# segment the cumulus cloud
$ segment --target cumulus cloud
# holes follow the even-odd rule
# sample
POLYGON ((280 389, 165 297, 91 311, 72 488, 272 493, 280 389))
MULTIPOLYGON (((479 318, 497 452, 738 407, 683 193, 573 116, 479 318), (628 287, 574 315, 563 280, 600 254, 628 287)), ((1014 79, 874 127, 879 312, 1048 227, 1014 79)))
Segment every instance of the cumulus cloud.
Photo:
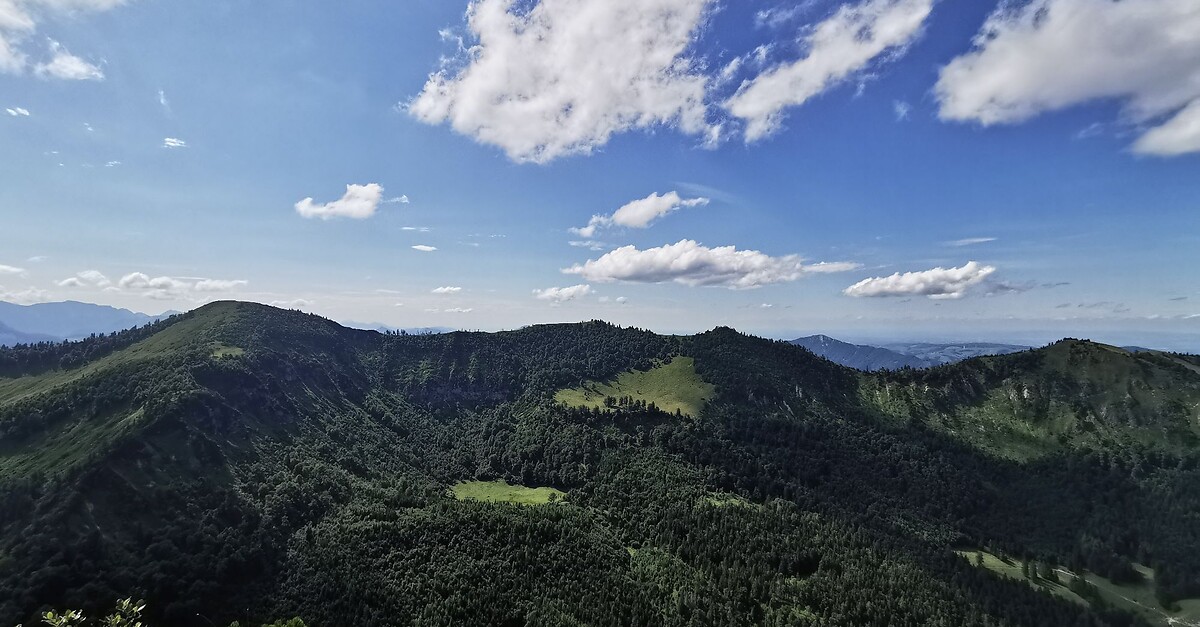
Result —
POLYGON ((438 248, 433 246, 427 245, 415 245, 411 247, 414 250, 421 252, 433 252, 438 250, 438 248))
POLYGON ((295 211, 305 218, 319 218, 323 220, 338 218, 365 219, 374 215, 380 205, 384 189, 379 184, 371 183, 366 185, 348 184, 344 195, 340 199, 327 203, 315 203, 311 197, 305 198, 294 205, 295 211))
POLYGON ((102 273, 96 270, 85 270, 71 277, 56 282, 57 286, 75 288, 90 287, 103 288, 111 286, 112 282, 102 273))
POLYGON ((310 308, 313 304, 313 302, 302 298, 287 300, 274 300, 267 304, 270 306, 285 309, 293 309, 300 310, 310 308))
POLYGON ((889 297, 922 295, 934 299, 957 299, 965 295, 969 289, 982 283, 996 271, 996 267, 981 265, 973 260, 961 267, 955 268, 945 268, 939 267, 929 270, 916 272, 896 273, 887 277, 876 277, 865 279, 845 289, 844 294, 854 297, 889 297))
POLYGON ((549 301, 556 304, 563 303, 590 294, 592 290, 591 286, 586 284, 580 284, 568 287, 555 287, 532 290, 536 299, 549 301))
POLYGON ((163 147, 168 149, 187 148, 187 142, 183 140, 176 138, 168 137, 163 139, 163 147))
MULTIPOLYGON (((229 280, 198 278, 188 278, 164 276, 153 277, 141 272, 135 272, 124 275, 116 284, 115 289, 142 294, 146 297, 163 300, 185 299, 199 297, 203 300, 204 294, 231 291, 248 284, 246 280, 229 280)), ((85 273, 79 273, 78 277, 82 278, 85 273)))
POLYGON ((784 109, 801 105, 830 88, 852 77, 881 57, 889 59, 900 56, 909 44, 916 39, 932 9, 933 0, 869 0, 856 5, 843 5, 829 18, 806 29, 801 36, 801 42, 807 52, 804 58, 777 66, 744 83, 723 105, 731 115, 745 122, 745 141, 752 142, 764 138, 780 128, 784 109))
POLYGON ((644 250, 631 246, 618 248, 594 260, 563 269, 563 273, 578 275, 590 281, 601 282, 621 281, 643 283, 674 282, 691 286, 717 286, 735 289, 748 289, 776 283, 795 281, 811 273, 847 271, 857 268, 858 264, 843 262, 808 265, 797 255, 774 257, 755 250, 738 250, 732 246, 708 248, 692 240, 682 240, 678 243, 644 250))
POLYGON ((24 268, 17 267, 8 265, 0 264, 0 275, 11 274, 16 274, 18 275, 23 274, 26 272, 24 268))
POLYGON ((700 135, 712 132, 706 120, 705 92, 708 80, 686 54, 713 0, 544 0, 523 3, 512 0, 475 0, 468 9, 467 22, 474 44, 461 48, 454 65, 432 74, 421 92, 405 106, 410 114, 428 124, 449 123, 456 132, 500 148, 514 161, 544 163, 566 155, 590 153, 618 133, 661 126, 674 127, 687 134, 700 135))
POLYGON ((1153 126, 1132 145, 1135 152, 1168 156, 1200 151, 1200 4, 1192 0, 1035 0, 1022 4, 1004 4, 990 16, 975 39, 974 49, 952 61, 942 69, 935 89, 942 119, 977 122, 986 125, 1021 122, 1039 114, 1097 100, 1117 100, 1123 103, 1124 117, 1135 124, 1153 126))
POLYGON ((433 294, 441 295, 445 295, 456 294, 462 291, 463 287, 453 286, 442 286, 444 287, 439 287, 432 290, 433 294))
POLYGON ((0 285, 0 301, 10 302, 20 304, 30 304, 34 303, 45 302, 49 299, 49 295, 46 291, 31 287, 19 290, 8 290, 2 285, 0 285))
POLYGON ((5 110, 8 115, 15 117, 26 117, 30 116, 30 112, 28 110, 21 107, 15 107, 11 108, 6 108, 5 110))
POLYGON ((586 227, 572 228, 572 232, 584 238, 594 238, 597 229, 614 225, 640 229, 645 228, 658 219, 681 208, 706 205, 710 202, 708 198, 700 198, 683 199, 675 190, 662 195, 654 192, 645 198, 632 201, 619 208, 611 215, 593 215, 586 227))
POLYGON ((58 42, 50 40, 51 59, 46 62, 37 64, 34 68, 34 73, 41 78, 52 78, 64 80, 83 80, 102 81, 105 77, 103 71, 97 66, 79 57, 72 54, 58 42))
MULTIPOLYGON (((29 67, 29 54, 23 46, 36 32, 38 23, 47 13, 71 14, 106 11, 122 4, 126 0, 0 0, 0 73, 23 74, 29 67)), ((99 68, 71 54, 57 42, 50 40, 50 59, 33 65, 34 72, 44 78, 103 80, 103 73, 99 68)))

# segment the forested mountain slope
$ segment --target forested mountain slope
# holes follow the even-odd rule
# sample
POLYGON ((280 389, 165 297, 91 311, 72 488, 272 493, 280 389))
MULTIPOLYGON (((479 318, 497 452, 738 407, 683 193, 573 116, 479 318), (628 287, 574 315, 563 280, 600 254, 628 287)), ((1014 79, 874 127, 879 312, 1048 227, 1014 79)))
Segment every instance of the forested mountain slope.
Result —
POLYGON ((178 626, 297 615, 314 625, 1129 625, 1145 619, 1039 592, 1025 582, 998 577, 954 552, 977 547, 1122 579, 1135 577, 1134 561, 1154 568, 1162 603, 1200 595, 1200 470, 1182 407, 1195 409, 1199 365, 1183 356, 1114 354, 1057 347, 919 372, 866 375, 825 361, 800 348, 719 329, 692 337, 672 337, 595 322, 531 327, 515 332, 402 336, 347 329, 319 317, 244 303, 216 303, 134 332, 72 344, 0 350, 0 624, 16 624, 48 605, 102 610, 127 595, 146 597, 155 620, 178 626), (553 501, 526 506, 454 498, 484 489, 450 490, 466 481, 555 488, 553 501), (1003 411, 1005 424, 1028 424, 1034 443, 973 437, 972 417, 1003 411), (1090 411, 1103 429, 1067 428, 1060 405, 1090 411), (696 392, 660 408, 670 376, 696 392), (1000 402, 1023 384, 1042 406, 1000 402), (596 403, 569 391, 624 391, 596 403))

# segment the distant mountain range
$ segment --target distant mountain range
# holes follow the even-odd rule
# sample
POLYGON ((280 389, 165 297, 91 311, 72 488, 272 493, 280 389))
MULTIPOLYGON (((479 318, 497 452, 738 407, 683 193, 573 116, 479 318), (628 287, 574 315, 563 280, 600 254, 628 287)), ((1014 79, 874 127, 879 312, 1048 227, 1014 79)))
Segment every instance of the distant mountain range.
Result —
POLYGON ((409 335, 433 335, 453 332, 457 329, 446 327, 395 327, 379 323, 366 323, 351 321, 346 321, 341 323, 345 327, 356 329, 376 331, 382 333, 401 333, 409 335))
POLYGON ((925 368, 953 363, 978 356, 1007 354, 1028 350, 1029 346, 989 343, 890 343, 879 346, 851 344, 822 334, 794 339, 791 343, 805 348, 817 355, 842 365, 865 371, 906 368, 925 368))
POLYGON ((807 349, 817 355, 839 364, 865 371, 872 371, 884 369, 897 369, 905 367, 921 368, 928 367, 931 363, 923 359, 886 348, 848 343, 825 335, 814 335, 790 341, 791 343, 807 349))
POLYGON ((177 313, 173 311, 156 316, 108 306, 70 301, 22 305, 0 301, 0 346, 47 341, 58 341, 85 338, 93 334, 104 334, 144 325, 177 313))

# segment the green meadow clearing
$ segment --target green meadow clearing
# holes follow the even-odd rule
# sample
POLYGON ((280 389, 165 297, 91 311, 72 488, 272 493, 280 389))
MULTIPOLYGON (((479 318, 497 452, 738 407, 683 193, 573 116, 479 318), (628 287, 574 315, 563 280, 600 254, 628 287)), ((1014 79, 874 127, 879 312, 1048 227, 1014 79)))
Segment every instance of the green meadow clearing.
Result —
POLYGON ((548 487, 538 487, 534 488, 510 484, 502 480, 493 481, 478 481, 460 482, 450 489, 457 500, 471 500, 498 503, 502 502, 524 505, 540 505, 561 501, 567 496, 564 492, 548 487))
POLYGON ((602 382, 590 382, 576 388, 560 390, 555 395, 556 401, 572 407, 585 407, 605 409, 605 399, 609 397, 618 398, 627 396, 654 404, 660 409, 673 414, 676 410, 687 416, 696 417, 714 394, 714 387, 702 380, 696 372, 693 358, 678 356, 663 364, 645 371, 634 370, 621 373, 614 379, 602 382))
MULTIPOLYGON (((1154 570, 1141 565, 1135 565, 1135 569, 1144 576, 1143 582, 1136 584, 1116 584, 1101 576, 1085 571, 1081 576, 1096 589, 1104 602, 1111 606, 1140 616, 1153 625, 1177 627, 1200 627, 1200 599, 1180 600, 1178 610, 1172 611, 1162 607, 1155 597, 1154 570)), ((1054 567, 1061 583, 1050 582, 1040 579, 1028 579, 1023 576, 1021 559, 1005 558, 984 551, 963 550, 955 552, 975 565, 976 553, 983 557, 982 567, 1008 578, 1027 581, 1031 586, 1076 603, 1088 605, 1088 601, 1068 588, 1068 584, 1076 573, 1062 567, 1054 567)))

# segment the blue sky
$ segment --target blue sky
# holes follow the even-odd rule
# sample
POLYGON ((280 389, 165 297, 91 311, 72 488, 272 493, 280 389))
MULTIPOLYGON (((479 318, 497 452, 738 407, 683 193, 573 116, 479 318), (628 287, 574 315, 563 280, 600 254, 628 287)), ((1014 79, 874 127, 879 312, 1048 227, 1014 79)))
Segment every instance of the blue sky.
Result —
POLYGON ((849 338, 989 339, 1037 342, 1068 335, 1200 351, 1200 8, 1191 0, 1050 0, 1004 5, 923 0, 805 1, 628 0, 446 1, 325 3, 122 0, 18 0, 0 3, 0 296, 13 301, 85 300, 156 313, 227 297, 293 306, 341 320, 486 329, 595 318, 671 332, 693 332, 721 324, 778 337, 823 331, 849 338))

